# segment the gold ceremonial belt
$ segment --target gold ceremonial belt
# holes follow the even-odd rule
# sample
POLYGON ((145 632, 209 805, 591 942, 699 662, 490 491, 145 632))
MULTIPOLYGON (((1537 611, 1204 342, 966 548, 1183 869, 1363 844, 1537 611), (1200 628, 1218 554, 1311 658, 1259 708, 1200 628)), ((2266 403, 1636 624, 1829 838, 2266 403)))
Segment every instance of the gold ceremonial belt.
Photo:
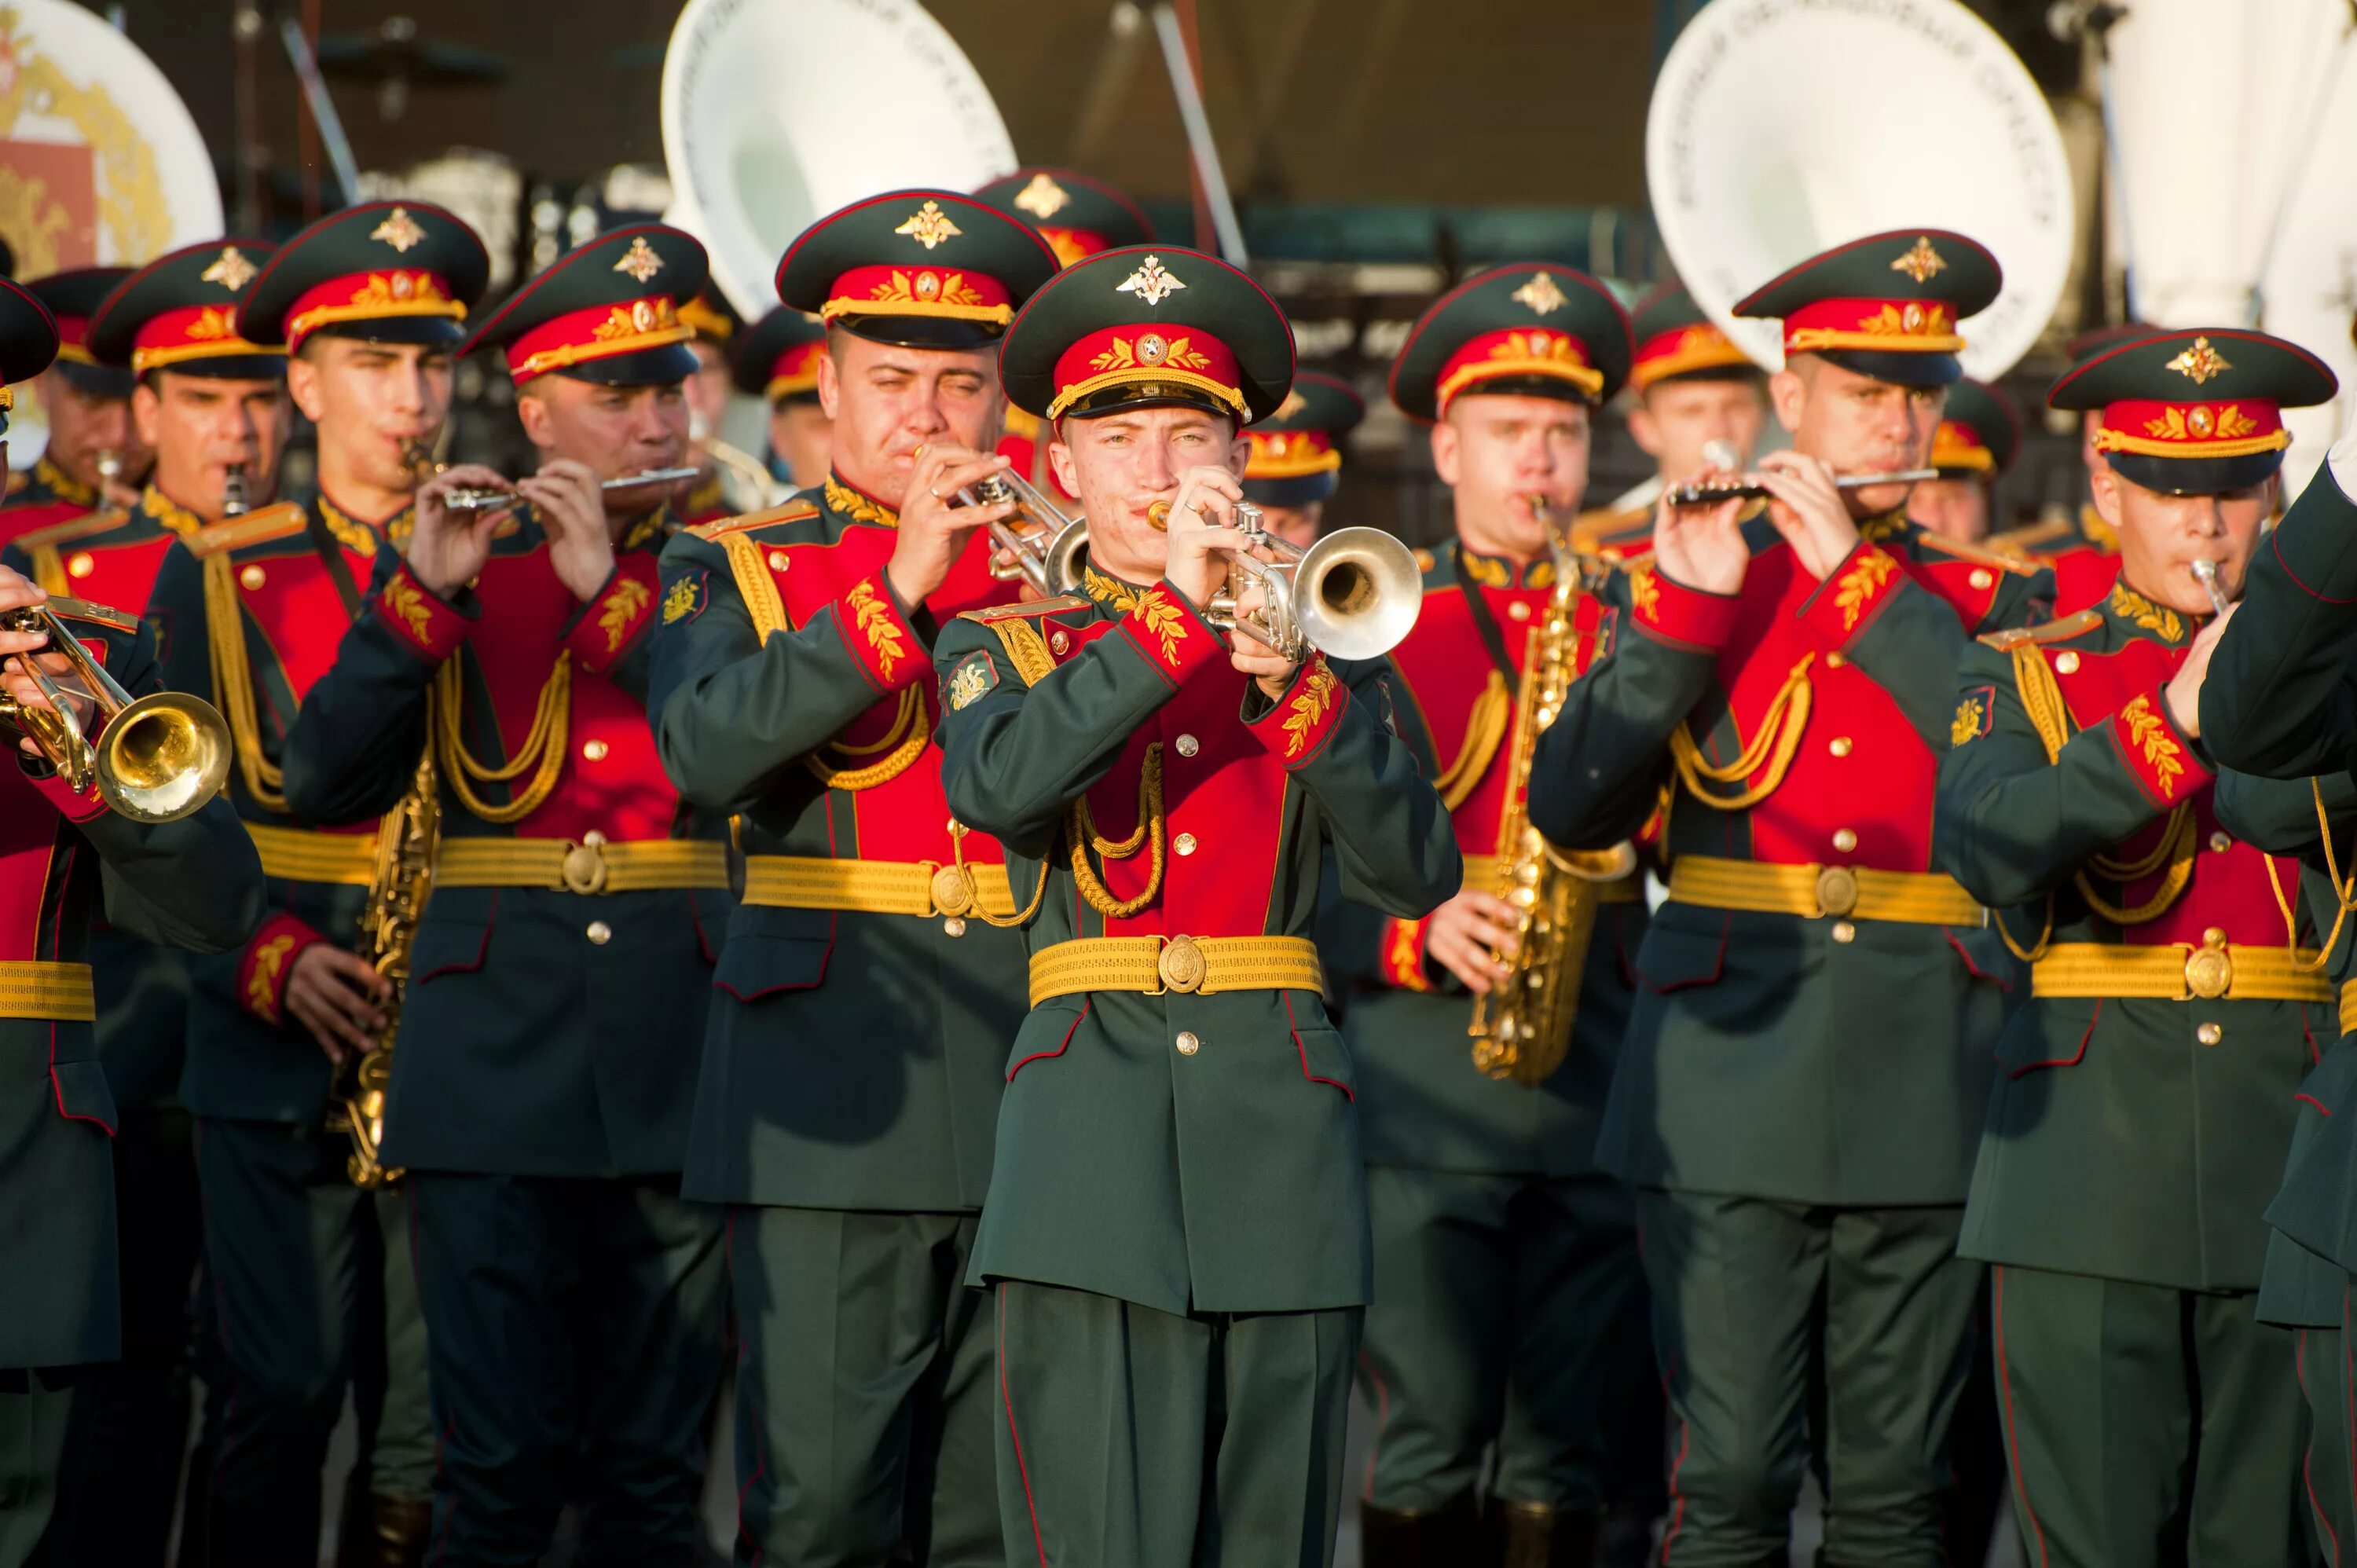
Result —
MULTIPOLYGON (((1600 904, 1639 903, 1643 901, 1643 875, 1641 872, 1629 876, 1592 884, 1597 900, 1600 904)), ((1467 854, 1462 857, 1464 866, 1463 887, 1486 891, 1495 886, 1498 861, 1495 855, 1467 854)))
POLYGON ((1052 944, 1030 957, 1029 987, 1032 1006, 1057 996, 1093 992, 1210 993, 1257 990, 1322 991, 1322 974, 1315 943, 1308 939, 1283 937, 1196 938, 1181 935, 1168 938, 1152 937, 1082 939, 1052 944))
POLYGON ((2357 979, 2341 983, 2339 993, 2339 1017, 2340 1032, 2343 1035, 2357 1033, 2357 979))
MULTIPOLYGON (((2140 945, 2072 942, 2053 944, 2032 967, 2032 995, 2037 997, 2188 1000, 2270 1000, 2322 1003, 2334 1000, 2332 983, 2316 970, 2320 956, 2312 950, 2242 946, 2217 942, 2197 948, 2190 944, 2140 945)), ((2343 997, 2343 1018, 2351 1004, 2343 997)))
POLYGON ((88 964, 48 961, 0 961, 0 1018, 90 1023, 96 1019, 92 970, 88 964))
POLYGON ((960 918, 979 905, 993 915, 1010 919, 1016 912, 1007 873, 1002 865, 971 864, 964 868, 931 861, 909 863, 772 855, 748 856, 744 902, 759 907, 834 910, 931 918, 935 915, 960 918))
POLYGON ((1944 875, 1908 873, 1832 865, 1773 864, 1688 854, 1674 862, 1668 897, 1674 901, 1726 909, 1948 926, 1983 924, 1986 911, 1958 883, 1944 875))
POLYGON ((608 842, 594 832, 578 843, 569 840, 480 836, 444 838, 436 849, 432 879, 434 886, 542 888, 587 895, 704 888, 719 889, 727 886, 726 852, 717 842, 685 840, 608 842))
POLYGON ((377 832, 341 834, 248 822, 245 828, 259 854, 265 877, 323 884, 367 886, 374 881, 378 843, 377 832))

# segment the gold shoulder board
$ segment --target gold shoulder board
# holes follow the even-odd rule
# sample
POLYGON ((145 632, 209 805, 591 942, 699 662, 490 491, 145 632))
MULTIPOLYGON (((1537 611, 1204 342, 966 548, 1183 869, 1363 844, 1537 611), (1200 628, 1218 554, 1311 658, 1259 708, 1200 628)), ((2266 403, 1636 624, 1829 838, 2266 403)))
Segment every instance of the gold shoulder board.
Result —
POLYGON ((2065 640, 2095 628, 2103 623, 2101 613, 2089 609, 2034 626, 2002 629, 1984 635, 1977 640, 1998 651, 2008 651, 2025 645, 2044 645, 2065 640))
POLYGON ((64 618, 101 625, 115 631, 127 633, 136 629, 140 618, 122 609, 81 599, 53 595, 44 602, 43 607, 64 618))
POLYGON ((129 515, 125 510, 115 509, 92 512, 19 534, 15 542, 28 553, 45 546, 54 546, 120 527, 128 522, 129 515))
POLYGON ((2041 567, 2018 555, 1980 544, 1959 541, 1925 530, 1917 537, 1919 547, 1937 553, 1945 554, 1965 562, 1995 568, 2025 577, 2036 577, 2041 567))
POLYGON ((691 528, 688 532, 708 542, 753 529, 798 521, 818 515, 819 509, 814 503, 805 500, 792 500, 769 510, 715 520, 691 528))
POLYGON ((959 618, 986 625, 1001 621, 1029 618, 1086 607, 1092 601, 1080 596, 1063 596, 1044 599, 1022 602, 963 612, 959 618))
POLYGON ((288 500, 232 518, 204 525, 182 541, 199 559, 259 543, 274 542, 304 532, 308 524, 307 514, 302 505, 288 500))

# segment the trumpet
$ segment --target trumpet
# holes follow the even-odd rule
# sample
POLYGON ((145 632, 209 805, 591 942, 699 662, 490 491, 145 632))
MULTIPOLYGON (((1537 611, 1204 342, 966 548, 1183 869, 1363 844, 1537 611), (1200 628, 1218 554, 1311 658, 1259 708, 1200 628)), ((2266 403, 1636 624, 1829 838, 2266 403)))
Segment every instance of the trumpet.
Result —
MULTIPOLYGON (((599 488, 608 507, 654 499, 663 492, 696 479, 700 471, 693 467, 672 467, 604 480, 599 488)), ((464 515, 479 514, 518 504, 519 499, 511 488, 462 487, 445 491, 441 500, 445 511, 464 515)))
POLYGON ((14 656, 45 704, 20 702, 0 691, 0 719, 28 736, 71 789, 81 793, 94 786, 115 813, 144 823, 165 823, 192 814, 218 793, 226 779, 231 757, 231 736, 213 706, 187 693, 161 691, 134 700, 65 624, 60 616, 70 614, 124 628, 137 625, 134 617, 79 600, 54 596, 43 604, 0 612, 0 629, 47 636, 48 651, 61 655, 104 723, 94 742, 85 728, 65 687, 42 666, 39 652, 14 656))
POLYGON ((2189 570, 2201 585, 2212 603, 2215 613, 2220 616, 2224 616, 2232 606, 2220 580, 2216 563, 2206 559, 2198 559, 2190 564, 2189 570))
MULTIPOLYGON (((1671 505, 1678 507, 1707 505, 1736 499, 1764 499, 1771 494, 1764 486, 1738 479, 1701 481, 1671 487, 1667 494, 1671 505)), ((1937 469, 1926 467, 1908 470, 1838 477, 1834 480, 1837 489, 1847 490, 1928 481, 1937 478, 1937 469)))
MULTIPOLYGON (((1341 660, 1383 657, 1405 638, 1422 607, 1421 573, 1410 550, 1381 529, 1352 527, 1334 531, 1304 549, 1267 532, 1262 509, 1248 501, 1235 506, 1235 526, 1253 546, 1268 548, 1282 558, 1273 564, 1243 552, 1230 553, 1231 564, 1260 585, 1264 605, 1255 612, 1242 611, 1235 590, 1223 587, 1204 612, 1212 625, 1251 637, 1281 657, 1298 661, 1312 649, 1341 660)), ((1171 503, 1157 500, 1148 510, 1148 521, 1166 528, 1171 503)))
POLYGON ((1010 468, 960 489, 958 499, 968 507, 1014 502, 1018 509, 1013 519, 991 521, 987 526, 996 549, 990 574, 1002 581, 1022 580, 1043 597, 1071 592, 1077 585, 1077 548, 1085 542, 1085 526, 1070 518, 1041 490, 1010 468))

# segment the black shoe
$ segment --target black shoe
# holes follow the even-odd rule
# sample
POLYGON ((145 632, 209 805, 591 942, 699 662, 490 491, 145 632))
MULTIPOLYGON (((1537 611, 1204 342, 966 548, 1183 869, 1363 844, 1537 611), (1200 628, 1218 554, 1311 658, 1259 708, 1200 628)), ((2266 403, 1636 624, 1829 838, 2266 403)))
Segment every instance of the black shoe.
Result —
POLYGON ((433 1509, 431 1501, 373 1494, 367 1496, 347 1519, 339 1545, 338 1568, 420 1568, 431 1530, 433 1509))
POLYGON ((1363 1504, 1360 1511, 1362 1568, 1467 1568, 1473 1563, 1480 1528, 1469 1496, 1437 1510, 1389 1510, 1363 1504))
POLYGON ((1491 1547, 1483 1559, 1502 1568, 1596 1568, 1600 1519, 1595 1512, 1561 1510, 1550 1505, 1491 1498, 1487 1521, 1491 1547))

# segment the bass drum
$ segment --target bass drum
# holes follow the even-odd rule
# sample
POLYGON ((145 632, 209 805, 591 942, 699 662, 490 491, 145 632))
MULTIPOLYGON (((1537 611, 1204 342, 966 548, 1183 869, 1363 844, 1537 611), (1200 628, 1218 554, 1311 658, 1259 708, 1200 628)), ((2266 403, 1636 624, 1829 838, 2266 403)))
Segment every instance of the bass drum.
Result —
POLYGON ((952 38, 926 10, 908 0, 689 0, 678 18, 664 59, 660 123, 675 200, 664 220, 697 235, 708 247, 713 279, 745 320, 755 321, 775 306, 774 273, 781 252, 814 219, 868 196, 914 185, 967 191, 1017 166, 1010 137, 985 85, 952 38), (864 112, 869 97, 891 103, 888 116, 864 112))
POLYGON ((1989 308, 1964 323, 1965 372, 1993 381, 2029 350, 2052 317, 2068 278, 2075 240, 2072 185, 2062 140, 2042 93, 2006 43, 1971 11, 1951 0, 1841 6, 1796 5, 1790 0, 1713 0, 1674 41, 1656 82, 1647 124, 1646 168, 1652 210, 1678 274, 1702 308, 1760 366, 1781 364, 1778 324, 1731 317, 1733 303, 1808 256, 1870 233, 1919 226, 1952 229, 1987 245, 2004 267, 2004 291, 1989 308))

